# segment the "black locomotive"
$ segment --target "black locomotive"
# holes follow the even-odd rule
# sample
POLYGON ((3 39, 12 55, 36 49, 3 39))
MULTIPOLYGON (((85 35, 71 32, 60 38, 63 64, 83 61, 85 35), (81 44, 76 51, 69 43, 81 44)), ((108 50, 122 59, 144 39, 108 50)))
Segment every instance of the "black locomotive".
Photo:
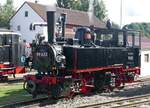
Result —
MULTIPOLYGON (((108 28, 110 29, 102 28, 98 28, 90 27, 92 28, 82 27, 77 29, 75 35, 73 39, 65 39, 63 35, 61 37, 55 37, 55 12, 48 11, 47 14, 48 38, 48 42, 43 42, 41 37, 37 42, 32 43, 33 61, 33 67, 39 72, 35 75, 29 75, 25 76, 24 89, 35 96, 39 93, 46 93, 54 97, 57 97, 61 95, 69 96, 73 96, 75 94, 81 93, 86 94, 95 91, 112 90, 115 88, 119 88, 123 87, 126 83, 133 82, 136 75, 140 75, 140 52, 139 54, 140 49, 141 33, 138 31, 129 30, 125 29, 118 29, 108 28)), ((65 28, 64 30, 65 24, 65 14, 62 14, 59 19, 62 33, 64 35, 65 28)))
POLYGON ((3 80, 7 79, 7 74, 12 74, 16 75, 14 74, 21 72, 20 70, 23 69, 24 72, 24 67, 20 67, 21 65, 20 57, 21 59, 21 57, 24 53, 25 48, 22 42, 21 41, 21 34, 10 31, 11 30, 0 29, 0 81, 3 80))

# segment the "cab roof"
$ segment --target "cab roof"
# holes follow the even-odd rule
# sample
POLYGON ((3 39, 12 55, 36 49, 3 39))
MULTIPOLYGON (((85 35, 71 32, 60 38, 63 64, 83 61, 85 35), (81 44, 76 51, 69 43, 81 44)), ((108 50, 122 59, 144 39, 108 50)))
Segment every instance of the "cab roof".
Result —
POLYGON ((16 32, 10 31, 12 30, 4 29, 0 29, 0 35, 16 35, 21 36, 21 34, 16 32))

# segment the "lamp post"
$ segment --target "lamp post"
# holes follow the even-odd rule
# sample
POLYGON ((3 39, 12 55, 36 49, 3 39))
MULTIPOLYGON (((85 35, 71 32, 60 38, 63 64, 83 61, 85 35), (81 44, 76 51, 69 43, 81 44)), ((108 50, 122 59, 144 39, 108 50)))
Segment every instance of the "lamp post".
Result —
POLYGON ((122 0, 120 2, 120 28, 122 28, 122 0))

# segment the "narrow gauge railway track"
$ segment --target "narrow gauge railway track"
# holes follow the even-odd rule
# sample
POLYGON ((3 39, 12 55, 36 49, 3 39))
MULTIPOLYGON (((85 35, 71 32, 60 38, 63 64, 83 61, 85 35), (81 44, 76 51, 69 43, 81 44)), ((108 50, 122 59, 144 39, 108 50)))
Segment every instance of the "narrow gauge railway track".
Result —
MULTIPOLYGON (((123 107, 134 106, 135 104, 150 103, 150 98, 150 94, 148 95, 137 96, 125 99, 117 100, 108 102, 95 104, 91 105, 87 105, 78 107, 79 108, 94 107, 101 106, 109 106, 111 104, 119 103, 120 105, 119 107, 119 105, 115 107, 111 107, 114 108, 123 107), (125 102, 123 101, 129 102, 127 101, 132 101, 133 99, 133 101, 137 99, 142 99, 144 98, 149 98, 149 99, 139 102, 138 100, 138 102, 130 103, 122 105, 121 103, 125 102)), ((1 106, 0 107, 5 108, 7 108, 19 106, 29 106, 27 105, 31 106, 29 105, 33 106, 36 105, 34 106, 39 105, 37 104, 45 101, 48 100, 48 97, 44 97, 44 98, 35 99, 27 101, 14 103, 13 104, 9 104, 1 106)), ((133 85, 137 85, 144 84, 144 82, 150 82, 150 78, 144 78, 146 79, 142 79, 141 82, 138 82, 134 84, 133 85)), ((16 83, 20 81, 23 82, 23 79, 19 78, 20 79, 13 79, 8 81, 7 83, 16 83)), ((61 97, 57 100, 64 98, 65 97, 61 97)), ((54 99, 51 100, 50 98, 49 101, 53 101, 54 99)), ((128 86, 132 86, 132 83, 131 85, 125 85, 128 86)), ((0 84, 2 84, 1 82, 0 84)))
POLYGON ((9 104, 0 106, 0 108, 15 108, 23 106, 25 108, 27 107, 28 108, 28 106, 33 106, 31 107, 37 106, 41 103, 45 103, 44 102, 46 103, 46 101, 51 102, 57 101, 64 98, 65 97, 60 97, 56 100, 57 99, 54 100, 53 98, 49 97, 44 97, 40 98, 27 101, 12 103, 14 104, 9 104))
POLYGON ((138 105, 149 103, 150 103, 150 94, 148 94, 146 95, 136 96, 128 98, 118 100, 105 102, 103 103, 99 103, 86 105, 77 107, 78 108, 98 108, 102 107, 117 108, 127 108, 136 107, 138 105))
POLYGON ((150 81, 150 77, 140 77, 136 79, 138 83, 138 81, 141 82, 139 81, 143 82, 146 81, 150 81))
POLYGON ((23 78, 15 78, 14 79, 10 79, 6 82, 10 83, 21 82, 23 82, 23 78))
POLYGON ((0 81, 0 85, 2 86, 8 84, 6 85, 10 84, 21 83, 23 83, 24 79, 23 81, 23 78, 17 78, 13 79, 10 79, 6 81, 0 81))
POLYGON ((48 97, 44 97, 44 98, 35 99, 27 101, 19 102, 18 102, 11 104, 4 105, 0 106, 0 108, 14 108, 20 106, 29 105, 41 102, 48 99, 48 97))
POLYGON ((140 78, 139 80, 142 82, 144 82, 148 81, 149 83, 150 79, 150 78, 140 78))
POLYGON ((123 87, 127 87, 137 85, 144 85, 148 83, 149 85, 150 83, 150 78, 143 78, 141 79, 141 78, 136 81, 136 82, 129 84, 128 84, 123 87))

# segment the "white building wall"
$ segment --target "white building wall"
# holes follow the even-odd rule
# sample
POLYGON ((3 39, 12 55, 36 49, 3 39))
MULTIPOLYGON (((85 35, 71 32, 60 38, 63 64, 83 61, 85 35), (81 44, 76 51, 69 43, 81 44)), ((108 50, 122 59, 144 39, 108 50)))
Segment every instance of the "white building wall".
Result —
POLYGON ((28 42, 32 42, 33 38, 35 41, 35 35, 38 33, 43 33, 43 27, 36 27, 36 30, 32 30, 31 32, 30 28, 30 24, 34 22, 44 22, 44 20, 30 7, 26 2, 23 6, 10 21, 10 29, 16 32, 18 32, 22 34, 22 39, 24 39, 28 42), (28 11, 28 17, 25 17, 25 11, 28 11), (17 30, 17 26, 19 26, 20 24, 20 31, 17 30))
POLYGON ((150 50, 142 50, 141 53, 141 76, 145 76, 150 75, 150 50), (148 54, 149 55, 149 59, 147 63, 147 61, 145 61, 145 54, 148 54))
POLYGON ((43 27, 43 34, 45 37, 45 41, 48 41, 48 36, 47 27, 43 27))

